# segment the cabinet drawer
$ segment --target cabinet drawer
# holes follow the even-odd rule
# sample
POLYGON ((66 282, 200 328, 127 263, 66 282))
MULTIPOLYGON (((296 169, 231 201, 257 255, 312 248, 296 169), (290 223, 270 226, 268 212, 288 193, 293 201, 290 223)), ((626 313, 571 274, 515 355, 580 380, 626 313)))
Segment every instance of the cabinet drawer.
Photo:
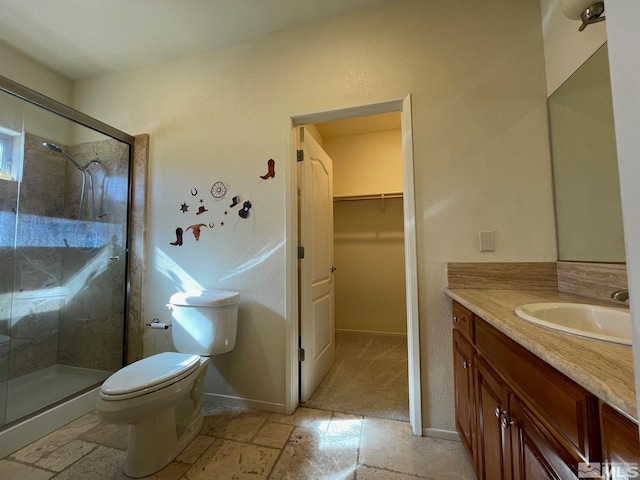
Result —
POLYGON ((574 451, 586 461, 598 461, 600 457, 600 432, 598 418, 598 402, 597 398, 517 343, 477 316, 475 322, 476 346, 483 357, 489 360, 502 375, 510 386, 537 411, 539 416, 558 433, 570 449, 574 451))
POLYGON ((474 315, 469 309, 454 301, 452 305, 453 321, 453 326, 457 329, 469 340, 473 343, 474 341, 474 315))

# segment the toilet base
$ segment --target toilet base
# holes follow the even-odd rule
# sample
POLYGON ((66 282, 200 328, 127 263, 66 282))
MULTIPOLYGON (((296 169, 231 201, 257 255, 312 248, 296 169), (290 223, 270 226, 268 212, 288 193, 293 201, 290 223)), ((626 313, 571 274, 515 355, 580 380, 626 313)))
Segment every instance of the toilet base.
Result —
POLYGON ((128 477, 139 478, 148 476, 162 469, 175 459, 200 432, 204 423, 204 418, 200 412, 181 432, 176 431, 175 408, 168 408, 156 415, 143 419, 138 423, 129 427, 129 432, 127 454, 124 466, 124 472, 128 477))

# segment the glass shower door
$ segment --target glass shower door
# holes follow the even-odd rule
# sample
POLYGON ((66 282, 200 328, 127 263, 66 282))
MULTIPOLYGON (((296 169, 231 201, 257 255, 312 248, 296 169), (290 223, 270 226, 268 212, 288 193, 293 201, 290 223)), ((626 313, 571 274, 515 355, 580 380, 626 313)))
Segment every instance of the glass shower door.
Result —
POLYGON ((10 371, 11 324, 13 301, 15 261, 16 228, 22 159, 24 103, 18 99, 5 93, 0 93, 0 427, 7 422, 7 413, 10 371))
POLYGON ((10 340, 7 354, 4 419, 0 418, 5 425, 19 420, 96 386, 123 365, 127 288, 127 239, 129 184, 129 145, 96 132, 31 104, 25 104, 21 138, 22 166, 15 182, 15 206, 12 213, 3 204, 1 231, 13 231, 12 265, 1 285, 9 305, 5 322, 10 340))

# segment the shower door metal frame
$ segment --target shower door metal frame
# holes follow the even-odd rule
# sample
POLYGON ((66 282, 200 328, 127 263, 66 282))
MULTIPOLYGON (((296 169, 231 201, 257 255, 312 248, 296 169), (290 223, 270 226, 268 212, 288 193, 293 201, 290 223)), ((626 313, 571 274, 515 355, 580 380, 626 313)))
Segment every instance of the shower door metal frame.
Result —
MULTIPOLYGON (((129 161, 127 202, 128 206, 132 204, 133 194, 133 149, 135 137, 49 97, 16 82, 0 74, 0 90, 76 123, 129 145, 129 161)), ((123 329, 123 340, 122 365, 127 363, 129 297, 130 293, 130 264, 131 218, 132 214, 131 209, 127 207, 127 224, 125 244, 126 253, 125 264, 126 277, 125 282, 125 298, 124 307, 125 315, 123 329)))

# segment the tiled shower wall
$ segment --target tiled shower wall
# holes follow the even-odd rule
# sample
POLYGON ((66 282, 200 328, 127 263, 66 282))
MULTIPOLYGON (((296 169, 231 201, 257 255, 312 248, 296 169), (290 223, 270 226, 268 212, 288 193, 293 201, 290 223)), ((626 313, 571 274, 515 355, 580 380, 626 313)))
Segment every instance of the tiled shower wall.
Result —
MULTIPOLYGON (((127 223, 127 213, 129 154, 127 146, 114 140, 104 140, 71 147, 67 151, 82 165, 97 158, 101 162, 88 167, 93 174, 97 223, 104 228, 102 241, 97 241, 100 246, 109 244, 108 248, 98 248, 89 254, 73 249, 65 249, 63 253, 63 267, 62 282, 67 283, 90 262, 99 256, 103 257, 100 261, 106 268, 100 275, 92 276, 84 285, 80 295, 73 296, 61 312, 57 363, 114 372, 122 366, 122 356, 125 310, 125 249, 126 241, 123 237, 127 223)), ((68 187, 66 192, 68 215, 75 218, 78 210, 79 190, 68 187)), ((86 192, 91 191, 87 185, 86 192)))
MULTIPOLYGON (((43 138, 28 134, 25 138, 24 165, 22 183, 0 181, 0 208, 3 224, 15 222, 16 194, 19 186, 19 226, 16 252, 5 246, 12 244, 13 233, 3 228, 0 258, 0 335, 11 335, 8 378, 14 378, 58 363, 102 370, 113 371, 121 366, 124 322, 125 264, 123 229, 120 225, 126 225, 128 184, 128 147, 113 139, 64 148, 80 165, 99 157, 100 163, 89 167, 93 175, 98 229, 83 233, 84 224, 77 222, 82 175, 64 156, 42 148, 43 138)), ((85 189, 85 218, 89 218, 91 190, 87 181, 85 189)))

